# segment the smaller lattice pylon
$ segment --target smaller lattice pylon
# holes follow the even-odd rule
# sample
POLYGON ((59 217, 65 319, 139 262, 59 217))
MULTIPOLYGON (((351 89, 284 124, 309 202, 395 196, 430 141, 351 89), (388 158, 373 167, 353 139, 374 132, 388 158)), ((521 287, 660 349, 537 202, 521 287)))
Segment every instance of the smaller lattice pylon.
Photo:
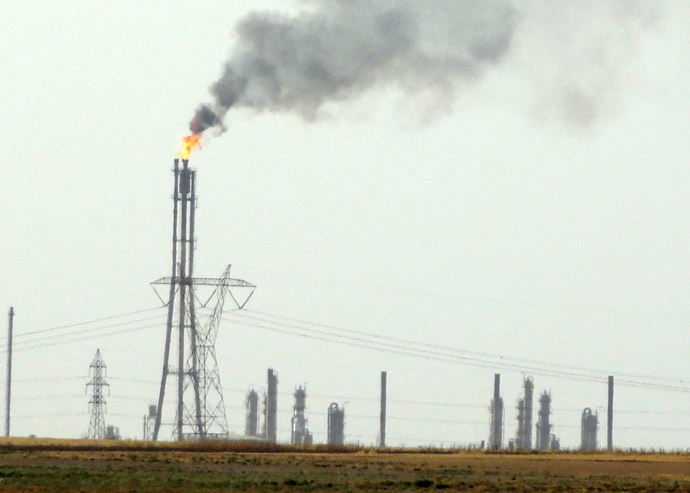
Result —
POLYGON ((90 385, 92 392, 89 402, 90 418, 88 437, 90 439, 103 440, 106 436, 105 414, 107 405, 105 397, 104 390, 107 386, 109 394, 109 385, 105 378, 107 375, 107 368, 105 363, 100 354, 100 349, 97 349, 95 356, 89 368, 89 372, 91 379, 86 385, 87 391, 90 385))

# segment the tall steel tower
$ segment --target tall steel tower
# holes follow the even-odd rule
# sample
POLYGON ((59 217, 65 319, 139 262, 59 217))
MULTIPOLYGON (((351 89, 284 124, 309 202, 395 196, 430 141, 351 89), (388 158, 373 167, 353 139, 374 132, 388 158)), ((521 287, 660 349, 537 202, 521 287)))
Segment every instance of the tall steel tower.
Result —
POLYGON ((167 300, 160 296, 162 302, 168 307, 162 375, 152 440, 158 440, 162 420, 168 375, 177 375, 177 398, 172 437, 177 440, 225 439, 229 435, 215 348, 215 343, 227 294, 240 310, 251 297, 255 286, 245 281, 231 278, 229 265, 220 278, 193 278, 195 241, 196 171, 190 168, 188 160, 175 159, 174 168, 172 261, 171 276, 158 279, 152 283, 154 290, 159 286, 169 286, 167 300), (177 360, 170 363, 170 351, 174 326, 176 330, 177 360), (244 298, 232 292, 232 288, 245 289, 244 298))
POLYGON ((90 415, 90 422, 88 434, 88 439, 93 439, 100 440, 106 438, 106 428, 104 416, 106 407, 106 401, 104 393, 104 388, 110 386, 105 379, 107 372, 107 367, 100 354, 100 349, 97 349, 95 356, 89 368, 91 379, 86 385, 87 389, 90 385, 92 388, 92 395, 89 401, 90 415))

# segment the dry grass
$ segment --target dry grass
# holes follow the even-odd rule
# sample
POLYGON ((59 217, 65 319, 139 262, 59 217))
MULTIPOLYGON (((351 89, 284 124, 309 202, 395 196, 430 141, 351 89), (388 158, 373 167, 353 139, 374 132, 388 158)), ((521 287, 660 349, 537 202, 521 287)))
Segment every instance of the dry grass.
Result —
POLYGON ((279 491, 295 490, 310 491, 338 490, 353 491, 437 489, 487 491, 690 491, 690 454, 572 453, 546 454, 522 453, 495 454, 474 450, 437 453, 431 449, 387 449, 315 446, 300 448, 256 442, 198 442, 192 443, 68 440, 12 438, 0 440, 0 491, 202 491, 220 490, 279 491))

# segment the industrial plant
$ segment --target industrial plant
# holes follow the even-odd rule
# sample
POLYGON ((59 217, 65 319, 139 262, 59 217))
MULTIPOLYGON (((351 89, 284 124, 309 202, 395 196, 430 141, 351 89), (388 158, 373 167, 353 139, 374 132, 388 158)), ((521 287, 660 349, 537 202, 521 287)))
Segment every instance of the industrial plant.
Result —
MULTIPOLYGON (((265 389, 262 398, 257 390, 250 388, 245 395, 245 421, 243 435, 230 435, 215 344, 226 302, 241 310, 247 304, 257 286, 244 280, 232 278, 228 265, 219 277, 194 277, 195 213, 197 207, 196 170, 190 167, 188 159, 174 159, 173 224, 170 274, 151 283, 167 312, 163 345, 163 358, 157 402, 149 404, 142 421, 142 437, 146 440, 172 439, 178 441, 201 440, 257 440, 278 443, 278 374, 273 368, 267 368, 265 389), (175 386, 175 393, 166 392, 170 377, 175 386)), ((507 447, 512 450, 559 451, 560 441, 553 431, 551 391, 543 390, 538 399, 537 423, 533 422, 535 381, 531 376, 524 376, 522 383, 522 393, 517 399, 517 424, 515 437, 508 440, 507 447)), ((110 386, 107 380, 107 367, 98 348, 89 368, 89 423, 87 437, 95 440, 120 438, 119 428, 106 422, 106 401, 110 386)), ((505 446, 505 409, 501 389, 501 374, 495 373, 493 381, 493 394, 489 404, 487 450, 502 450, 505 446)), ((295 446, 307 446, 315 443, 307 415, 307 385, 294 387, 289 443, 295 446)), ((347 444, 345 402, 332 402, 325 411, 326 444, 340 446, 347 444)), ((597 450, 598 414, 586 407, 581 416, 581 451, 597 450)), ((382 371, 380 375, 380 397, 379 428, 375 443, 380 447, 387 446, 388 392, 388 372, 382 371)), ((12 329, 14 313, 13 308, 9 312, 6 433, 9 437, 10 424, 12 329)), ((607 449, 613 449, 613 377, 608 378, 607 449)))

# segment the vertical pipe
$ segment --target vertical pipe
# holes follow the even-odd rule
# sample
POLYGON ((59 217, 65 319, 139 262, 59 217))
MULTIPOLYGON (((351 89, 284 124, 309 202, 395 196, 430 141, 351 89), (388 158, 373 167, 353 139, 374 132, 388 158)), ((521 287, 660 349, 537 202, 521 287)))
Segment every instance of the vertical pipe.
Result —
POLYGON ((379 447, 385 447, 386 439, 386 425, 387 393, 387 371, 381 371, 381 385, 380 408, 380 440, 379 447))
POLYGON ((157 441, 162 418, 162 412, 166 386, 169 372, 169 360, 170 346, 172 331, 174 308, 174 297, 177 284, 176 280, 177 270, 177 245, 179 186, 179 159, 175 159, 174 162, 173 223, 172 250, 172 265, 171 280, 168 301, 168 308, 162 373, 160 390, 152 440, 157 441))
MULTIPOLYGON (((189 289, 190 340, 191 351, 192 355, 192 375, 194 388, 197 432, 199 438, 206 439, 206 424, 205 419, 202 419, 202 398, 203 400, 203 410, 206 411, 206 395, 200 396, 200 389, 199 376, 201 372, 205 379, 206 371, 200 372, 200 364, 204 365, 206 354, 202 347, 201 359, 198 354, 198 341, 196 324, 195 303, 192 283, 194 260, 194 254, 195 202, 195 171, 190 171, 190 178, 191 182, 190 191, 189 232, 189 253, 188 276, 190 280, 189 289)), ((206 383, 204 380, 202 388, 206 390, 206 383)))
POLYGON ((181 252, 180 259, 179 315, 178 324, 178 387, 177 391, 178 395, 177 408, 177 437, 178 441, 183 441, 184 404, 183 400, 185 371, 184 370, 184 337, 186 317, 186 298, 187 276, 186 272, 187 252, 187 210, 189 190, 188 176, 188 160, 183 160, 182 179, 180 184, 181 188, 181 222, 180 245, 181 252))
POLYGON ((7 363, 6 386, 6 398, 5 431, 5 436, 10 437, 10 425, 11 383, 12 361, 12 348, 13 326, 14 310, 11 306, 8 316, 8 331, 7 354, 7 363))
POLYGON ((608 451, 613 451, 613 407, 614 385, 614 376, 608 376, 608 397, 607 420, 607 447, 608 451))

